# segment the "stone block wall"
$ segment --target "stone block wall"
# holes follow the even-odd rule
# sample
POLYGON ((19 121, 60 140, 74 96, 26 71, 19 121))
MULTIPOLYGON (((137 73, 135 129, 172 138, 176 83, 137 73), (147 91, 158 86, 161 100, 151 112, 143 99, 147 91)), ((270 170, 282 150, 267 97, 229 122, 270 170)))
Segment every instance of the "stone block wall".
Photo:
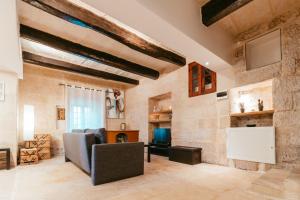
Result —
POLYGON ((240 51, 241 47, 248 41, 258 36, 277 29, 281 29, 281 38, 282 58, 281 62, 277 63, 250 71, 246 71, 246 67, 244 54, 238 54, 235 67, 236 78, 236 82, 238 86, 262 81, 273 78, 273 88, 272 88, 274 108, 275 112, 273 118, 273 123, 276 128, 276 155, 277 163, 276 167, 285 168, 289 168, 300 167, 300 84, 300 65, 299 61, 300 57, 300 8, 295 8, 295 9, 273 19, 272 21, 258 25, 241 34, 236 37, 237 51, 240 51))
MULTIPOLYGON (((217 72, 218 91, 263 81, 273 79, 272 93, 275 112, 273 116, 273 124, 276 128, 276 145, 277 165, 272 167, 288 168, 300 167, 300 52, 300 12, 299 7, 266 23, 253 27, 247 31, 236 36, 236 59, 232 69, 217 72), (249 71, 246 71, 246 66, 243 49, 246 42, 258 36, 279 28, 281 29, 282 51, 282 61, 271 65, 249 71)), ((185 145, 203 147, 203 162, 225 165, 231 165, 231 161, 226 158, 226 138, 225 129, 230 126, 230 103, 228 99, 220 101, 216 100, 215 94, 211 94, 190 98, 188 96, 188 72, 186 66, 180 69, 162 77, 158 80, 154 81, 150 80, 143 80, 138 87, 131 88, 126 91, 126 121, 129 127, 133 129, 139 129, 141 136, 140 141, 148 142, 148 98, 164 93, 171 92, 172 96, 173 120, 172 118, 172 140, 173 145, 185 145)), ((235 161, 234 165, 239 168, 256 170, 260 168, 269 168, 270 166, 261 166, 256 163, 235 161)), ((271 124, 271 119, 266 119, 264 123, 271 124)))
MULTIPOLYGON (((188 67, 186 66, 171 73, 162 76, 157 80, 142 80, 140 85, 126 90, 126 121, 128 128, 140 130, 140 140, 148 143, 148 130, 149 98, 166 93, 171 92, 171 103, 173 112, 172 125, 172 145, 183 145, 199 147, 203 148, 202 158, 204 162, 227 165, 226 152, 226 141, 225 128, 230 126, 230 121, 229 116, 230 110, 229 99, 217 101, 215 93, 189 98, 188 95, 188 67)), ((220 91, 231 88, 234 84, 233 71, 230 69, 221 71, 217 75, 218 90, 220 91)))
POLYGON ((258 116, 244 117, 231 117, 231 127, 245 127, 248 125, 254 124, 258 127, 269 126, 273 126, 273 115, 271 114, 267 115, 258 116))
MULTIPOLYGON (((35 110, 35 133, 49 133, 52 137, 51 151, 52 155, 60 155, 64 153, 62 135, 66 130, 66 126, 65 121, 60 121, 57 125, 56 114, 56 106, 59 105, 64 107, 65 103, 64 87, 59 85, 59 83, 65 83, 73 85, 84 86, 94 88, 107 88, 112 87, 122 89, 124 89, 124 85, 117 84, 114 82, 103 80, 87 76, 79 75, 71 73, 48 69, 32 65, 26 64, 24 66, 24 79, 19 81, 19 126, 18 137, 19 141, 22 141, 23 127, 23 108, 25 104, 33 105, 35 110)), ((107 129, 118 130, 121 123, 125 121, 124 119, 107 119, 107 129)))

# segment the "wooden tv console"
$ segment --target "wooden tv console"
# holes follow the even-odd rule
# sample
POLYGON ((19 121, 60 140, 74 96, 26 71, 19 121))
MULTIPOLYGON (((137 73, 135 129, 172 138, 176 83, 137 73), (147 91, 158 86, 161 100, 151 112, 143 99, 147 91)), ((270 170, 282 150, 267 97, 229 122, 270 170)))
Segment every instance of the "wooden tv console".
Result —
POLYGON ((139 140, 139 131, 137 130, 123 130, 125 131, 119 130, 107 130, 107 143, 127 142, 138 142, 139 140), (124 136, 125 135, 126 140, 124 141, 125 140, 118 141, 118 136, 124 136))

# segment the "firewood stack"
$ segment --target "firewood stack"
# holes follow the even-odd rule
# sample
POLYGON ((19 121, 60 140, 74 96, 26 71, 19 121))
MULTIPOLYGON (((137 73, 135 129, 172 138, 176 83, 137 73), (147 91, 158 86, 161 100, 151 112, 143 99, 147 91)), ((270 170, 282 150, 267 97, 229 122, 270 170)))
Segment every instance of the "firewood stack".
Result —
POLYGON ((34 139, 36 140, 37 144, 38 156, 40 160, 50 159, 51 157, 51 153, 50 149, 51 145, 51 135, 49 134, 35 134, 34 139))
POLYGON ((37 148, 24 148, 20 149, 20 164, 22 165, 37 164, 39 159, 38 160, 37 148))
POLYGON ((39 160, 51 159, 51 150, 50 152, 51 145, 51 135, 49 134, 36 134, 34 135, 34 139, 33 141, 29 141, 25 143, 25 148, 37 148, 37 153, 39 160))

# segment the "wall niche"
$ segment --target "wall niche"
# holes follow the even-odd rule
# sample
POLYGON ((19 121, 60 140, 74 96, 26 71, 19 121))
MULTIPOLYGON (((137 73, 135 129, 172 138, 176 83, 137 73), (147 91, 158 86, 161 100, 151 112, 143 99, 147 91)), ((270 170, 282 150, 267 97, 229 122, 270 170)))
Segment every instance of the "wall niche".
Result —
POLYGON ((230 105, 231 111, 230 117, 231 127, 239 127, 256 126, 258 127, 273 126, 273 114, 274 112, 273 107, 272 86, 273 80, 269 80, 262 82, 248 85, 231 89, 229 94, 230 98, 230 105), (263 101, 263 109, 259 111, 258 100, 263 101), (240 108, 243 107, 243 110, 240 108))
POLYGON ((172 94, 173 93, 169 92, 167 93, 166 93, 151 97, 148 99, 149 111, 148 109, 149 114, 148 127, 148 141, 152 141, 153 137, 153 133, 155 128, 171 128, 172 126, 172 106, 171 102, 172 94))

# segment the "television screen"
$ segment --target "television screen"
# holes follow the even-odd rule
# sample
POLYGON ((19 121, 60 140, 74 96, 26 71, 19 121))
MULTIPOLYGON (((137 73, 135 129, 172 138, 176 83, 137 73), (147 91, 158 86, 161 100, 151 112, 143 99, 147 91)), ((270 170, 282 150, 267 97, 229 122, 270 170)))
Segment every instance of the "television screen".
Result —
POLYGON ((167 144, 171 143, 171 132, 170 128, 155 128, 154 130, 154 134, 153 143, 158 144, 167 144))

